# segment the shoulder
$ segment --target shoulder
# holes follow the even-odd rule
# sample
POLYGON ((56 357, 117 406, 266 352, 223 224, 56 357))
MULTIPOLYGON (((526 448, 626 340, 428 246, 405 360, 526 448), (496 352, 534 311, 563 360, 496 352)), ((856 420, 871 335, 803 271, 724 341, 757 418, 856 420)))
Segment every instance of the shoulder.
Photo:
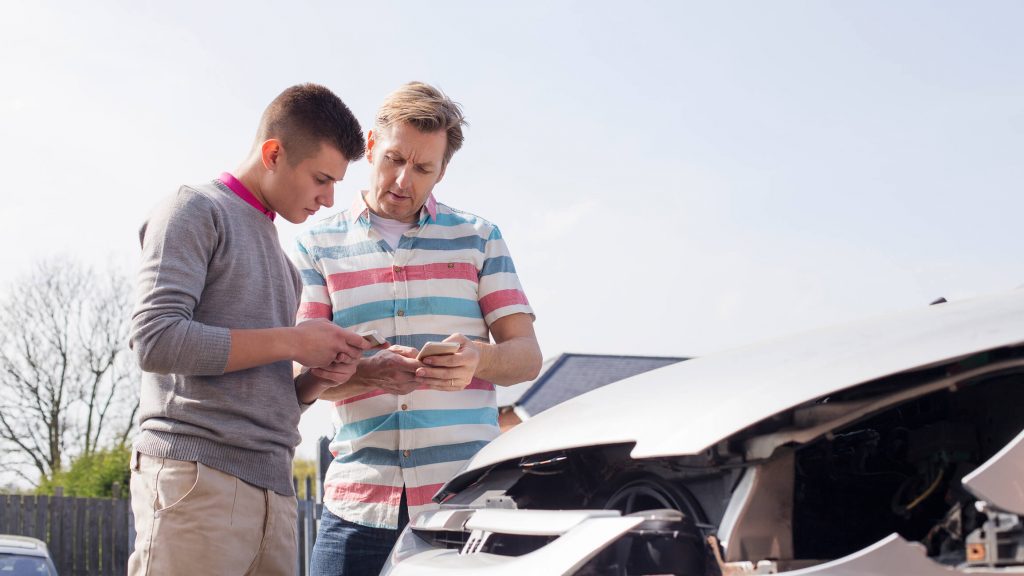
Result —
POLYGON ((437 202, 436 223, 441 226, 458 227, 465 227, 473 230, 479 235, 484 238, 490 238, 494 235, 500 236, 497 225, 486 219, 472 213, 454 208, 442 203, 437 202))
POLYGON ((336 244, 347 235, 351 227, 348 209, 316 221, 305 230, 296 236, 296 241, 301 245, 336 244))
POLYGON ((146 223, 150 226, 162 224, 166 225, 172 223, 176 225, 189 224, 199 225, 203 222, 211 220, 220 209, 217 202, 202 187, 183 185, 175 192, 163 197, 155 206, 150 213, 146 223))

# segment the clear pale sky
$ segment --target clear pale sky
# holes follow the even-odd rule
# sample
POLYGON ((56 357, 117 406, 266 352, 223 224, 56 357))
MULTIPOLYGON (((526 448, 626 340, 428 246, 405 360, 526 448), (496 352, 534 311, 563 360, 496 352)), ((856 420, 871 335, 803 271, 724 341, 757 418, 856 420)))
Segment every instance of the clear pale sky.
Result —
MULTIPOLYGON (((137 261, 137 228, 160 196, 235 168, 247 154, 263 107, 288 85, 312 80, 334 89, 368 128, 378 102, 396 86, 413 79, 436 84, 462 104, 472 126, 435 194, 441 201, 492 220, 501 227, 537 316, 536 328, 546 358, 561 352, 696 355, 802 329, 925 304, 941 295, 952 300, 1024 285, 1021 217, 1024 212, 1024 2, 766 2, 470 2, 57 2, 13 0, 0 10, 0 256, 0 285, 7 284, 41 258, 61 254, 99 265, 113 263, 132 273, 137 261)), ((366 163, 358 163, 336 187, 337 204, 316 219, 346 207, 366 181, 366 163)), ((331 430, 325 406, 304 418, 304 456, 316 436, 331 430)), ((279 229, 286 248, 302 227, 281 223, 279 229)))

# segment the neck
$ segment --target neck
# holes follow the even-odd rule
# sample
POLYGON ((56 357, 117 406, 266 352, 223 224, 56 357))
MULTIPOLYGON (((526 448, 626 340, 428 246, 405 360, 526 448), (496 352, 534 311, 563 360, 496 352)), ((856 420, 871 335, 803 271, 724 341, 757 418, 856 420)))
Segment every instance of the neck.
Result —
POLYGON ((241 164, 236 170, 235 176, 256 198, 266 209, 275 210, 267 201, 264 194, 262 185, 263 177, 266 171, 259 159, 255 157, 250 157, 241 164))

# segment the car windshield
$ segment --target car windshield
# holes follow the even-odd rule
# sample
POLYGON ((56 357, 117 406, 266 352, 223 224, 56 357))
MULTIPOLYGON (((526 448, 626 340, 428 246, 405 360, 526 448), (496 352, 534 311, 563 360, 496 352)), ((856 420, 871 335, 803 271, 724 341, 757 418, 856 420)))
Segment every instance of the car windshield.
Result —
POLYGON ((48 576, 50 573, 46 559, 42 557, 13 554, 0 554, 0 576, 48 576))

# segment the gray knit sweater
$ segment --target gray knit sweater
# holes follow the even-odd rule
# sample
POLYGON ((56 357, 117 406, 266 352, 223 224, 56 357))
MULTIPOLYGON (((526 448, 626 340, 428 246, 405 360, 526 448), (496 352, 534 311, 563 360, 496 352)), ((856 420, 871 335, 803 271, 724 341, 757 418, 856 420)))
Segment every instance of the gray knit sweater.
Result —
POLYGON ((231 339, 229 330, 294 326, 302 279, 281 248, 274 222, 217 181, 193 187, 185 186, 156 209, 141 229, 142 261, 138 278, 137 301, 132 320, 131 343, 143 371, 139 417, 141 430, 134 447, 143 454, 202 463, 237 477, 249 483, 285 495, 294 495, 291 470, 294 447, 301 441, 297 429, 301 411, 293 383, 291 362, 284 361, 225 374, 231 339))

